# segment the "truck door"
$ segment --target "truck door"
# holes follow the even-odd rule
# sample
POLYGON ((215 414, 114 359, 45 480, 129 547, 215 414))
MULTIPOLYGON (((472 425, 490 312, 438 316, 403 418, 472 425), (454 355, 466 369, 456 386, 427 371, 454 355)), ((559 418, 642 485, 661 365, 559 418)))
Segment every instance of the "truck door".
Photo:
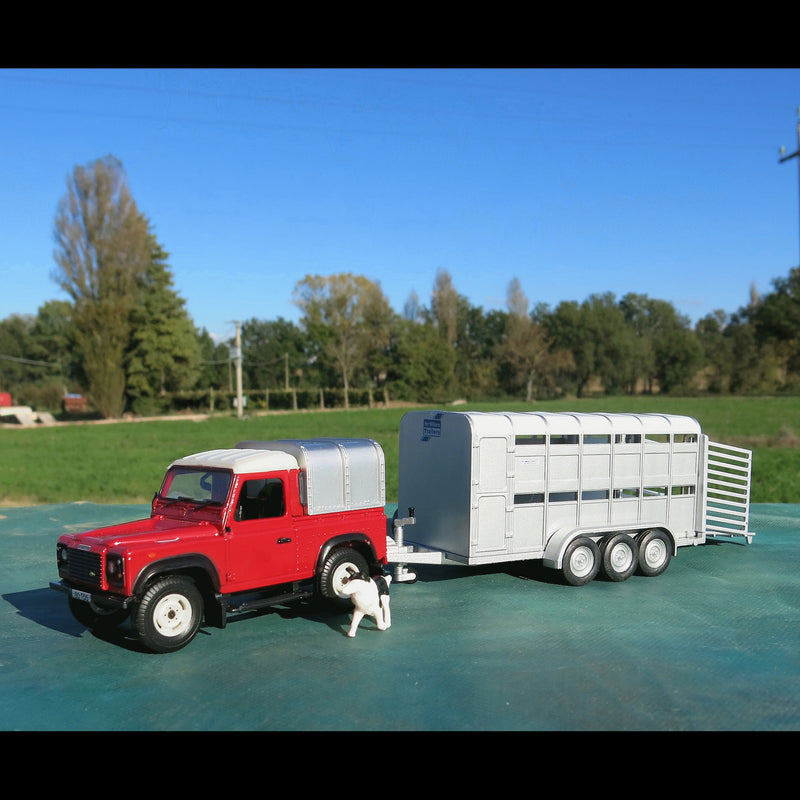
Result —
POLYGON ((297 546, 293 521, 287 511, 286 484, 280 477, 249 478, 241 483, 234 513, 234 518, 229 525, 230 530, 227 536, 228 548, 228 578, 233 590, 255 588, 294 580, 297 572, 297 546))

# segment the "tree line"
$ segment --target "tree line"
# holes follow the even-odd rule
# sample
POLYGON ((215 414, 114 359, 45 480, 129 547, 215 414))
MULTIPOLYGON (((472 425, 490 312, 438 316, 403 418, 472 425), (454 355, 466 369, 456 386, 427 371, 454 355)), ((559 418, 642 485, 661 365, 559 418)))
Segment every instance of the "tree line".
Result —
MULTIPOLYGON (((505 309, 484 310, 459 293, 448 270, 438 271, 426 306, 412 290, 401 312, 394 312, 379 283, 355 274, 307 275, 296 283, 292 299, 299 311, 299 321, 251 319, 241 323, 244 392, 267 398, 267 391, 313 393, 334 386, 345 407, 354 395, 424 403, 509 398, 527 400, 604 393, 767 393, 800 391, 800 267, 795 267, 761 298, 752 289, 749 303, 731 314, 718 309, 693 325, 668 302, 632 292, 619 299, 610 292, 549 305, 531 304, 518 277, 508 283, 505 309)), ((127 411, 145 415, 173 410, 175 395, 232 391, 231 342, 215 342, 206 330, 196 328, 174 283, 166 252, 131 195, 122 163, 110 156, 74 168, 54 218, 54 280, 69 299, 47 301, 35 315, 14 314, 0 321, 0 390, 11 392, 16 403, 55 409, 65 391, 86 394, 99 414, 113 419, 127 411)))

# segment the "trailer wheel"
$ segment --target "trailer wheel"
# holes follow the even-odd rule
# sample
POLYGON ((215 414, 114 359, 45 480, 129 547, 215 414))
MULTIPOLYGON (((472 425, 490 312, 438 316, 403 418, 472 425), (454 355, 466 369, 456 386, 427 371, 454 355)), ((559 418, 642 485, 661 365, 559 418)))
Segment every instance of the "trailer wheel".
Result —
POLYGON ((165 653, 177 651, 186 645, 194 638, 203 617, 203 604, 202 595, 193 581, 187 577, 176 575, 164 577, 151 585, 144 594, 134 614, 134 623, 140 639, 151 650, 158 653, 165 653))
POLYGON ((639 553, 639 572, 643 575, 650 577, 658 576, 666 570, 671 560, 672 546, 670 538, 664 531, 657 529, 651 529, 644 532, 638 537, 639 553))
POLYGON ((362 554, 350 548, 339 548, 332 551, 325 560, 319 574, 318 581, 318 589, 323 598, 337 606, 347 608, 352 604, 350 597, 340 592, 346 578, 349 578, 348 568, 368 574, 369 568, 366 560, 362 554))
POLYGON ((576 586, 587 584, 595 578, 600 568, 600 555, 598 545, 589 537, 579 536, 570 543, 565 551, 562 564, 562 573, 568 584, 576 586))
POLYGON ((637 570, 639 547, 637 543, 629 534, 619 533, 610 536, 603 540, 601 547, 602 559, 602 569, 605 576, 611 581, 620 582, 628 579, 637 570))

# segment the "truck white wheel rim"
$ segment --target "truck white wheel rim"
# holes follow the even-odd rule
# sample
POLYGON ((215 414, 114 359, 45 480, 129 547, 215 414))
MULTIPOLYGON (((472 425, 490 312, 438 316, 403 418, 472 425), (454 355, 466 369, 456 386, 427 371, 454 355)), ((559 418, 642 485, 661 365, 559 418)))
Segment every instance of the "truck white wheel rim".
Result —
POLYGON ((158 632, 164 636, 171 637, 180 635, 190 627, 193 612, 191 604, 183 594, 170 594, 163 597, 156 605, 153 612, 153 622, 158 632))
POLYGON ((346 568, 355 569, 355 565, 349 562, 347 562, 340 565, 334 572, 332 578, 332 587, 336 595, 341 598, 346 598, 347 596, 340 591, 345 584, 344 579, 347 578, 349 579, 350 575, 346 568))

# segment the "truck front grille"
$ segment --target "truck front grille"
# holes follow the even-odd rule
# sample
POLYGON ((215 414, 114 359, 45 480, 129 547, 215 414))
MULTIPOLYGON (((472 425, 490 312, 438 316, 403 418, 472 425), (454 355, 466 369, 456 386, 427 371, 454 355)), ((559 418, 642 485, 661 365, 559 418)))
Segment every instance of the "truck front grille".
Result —
POLYGON ((102 561, 100 553, 88 552, 70 548, 68 551, 68 559, 67 566, 70 579, 90 584, 99 588, 101 586, 102 568, 102 561))

